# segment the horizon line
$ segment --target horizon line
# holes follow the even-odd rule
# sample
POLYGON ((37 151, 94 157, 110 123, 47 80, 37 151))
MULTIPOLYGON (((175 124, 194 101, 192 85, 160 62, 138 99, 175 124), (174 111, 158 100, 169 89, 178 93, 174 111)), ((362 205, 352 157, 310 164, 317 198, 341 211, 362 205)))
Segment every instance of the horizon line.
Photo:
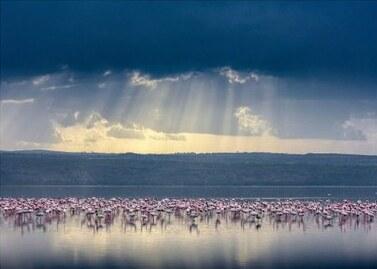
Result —
POLYGON ((15 150, 0 149, 0 153, 31 153, 35 152, 46 153, 76 154, 91 154, 114 155, 127 155, 125 154, 134 155, 201 155, 210 154, 214 155, 229 154, 264 154, 287 155, 298 155, 302 156, 309 155, 329 155, 358 156, 373 157, 377 157, 377 153, 375 154, 360 154, 350 153, 328 152, 317 152, 295 153, 279 152, 257 151, 246 151, 224 152, 182 152, 160 153, 150 153, 126 152, 108 152, 86 151, 62 151, 43 149, 13 149, 15 150))

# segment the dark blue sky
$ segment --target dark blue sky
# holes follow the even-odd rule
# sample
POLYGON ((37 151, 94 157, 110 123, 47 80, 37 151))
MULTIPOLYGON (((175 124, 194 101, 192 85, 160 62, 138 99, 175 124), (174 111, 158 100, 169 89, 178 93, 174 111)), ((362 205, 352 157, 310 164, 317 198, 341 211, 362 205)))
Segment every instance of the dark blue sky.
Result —
POLYGON ((215 2, 201 3, 197 1, 191 2, 135 2, 113 1, 100 2, 88 1, 61 2, 49 1, 1 1, 1 61, 3 74, 32 73, 53 71, 60 65, 67 64, 74 70, 91 71, 105 68, 138 69, 158 74, 174 73, 192 70, 200 70, 221 66, 231 66, 236 69, 252 69, 273 74, 297 76, 303 75, 314 76, 319 74, 344 78, 350 76, 356 79, 375 79, 377 75, 377 2, 349 2, 333 1, 324 3, 270 2, 265 3, 253 2, 215 2))

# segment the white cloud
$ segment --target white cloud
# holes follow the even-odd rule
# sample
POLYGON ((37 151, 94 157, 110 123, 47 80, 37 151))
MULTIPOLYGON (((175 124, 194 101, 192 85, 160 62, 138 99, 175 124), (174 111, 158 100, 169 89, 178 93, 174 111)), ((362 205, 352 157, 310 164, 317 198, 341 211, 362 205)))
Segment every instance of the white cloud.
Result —
POLYGON ((252 112, 250 108, 246 106, 242 106, 238 108, 234 114, 238 121, 239 130, 246 134, 251 135, 257 136, 264 135, 271 135, 272 133, 272 129, 269 123, 268 122, 257 115, 252 114, 252 112))
POLYGON ((34 103, 34 98, 29 98, 27 99, 5 99, 0 101, 2 105, 8 105, 6 104, 13 105, 17 105, 30 104, 34 103))
POLYGON ((347 120, 342 124, 343 134, 343 138, 347 140, 365 140, 366 138, 366 137, 363 131, 356 127, 353 121, 349 120, 347 120))
POLYGON ((344 138, 352 140, 368 140, 377 143, 377 116, 371 114, 364 118, 356 117, 351 117, 342 124, 344 138))
POLYGON ((109 122, 98 113, 96 112, 94 112, 90 114, 85 123, 85 127, 88 129, 90 129, 99 126, 105 126, 105 127, 109 125, 109 122))
POLYGON ((143 74, 137 71, 135 71, 130 74, 130 81, 133 86, 146 87, 144 88, 151 89, 155 89, 158 85, 159 83, 170 82, 176 82, 180 80, 187 80, 191 78, 192 77, 192 73, 185 73, 178 76, 172 77, 165 77, 157 79, 155 79, 151 78, 148 74, 143 74))
POLYGON ((111 137, 122 139, 128 138, 129 139, 145 139, 145 136, 142 129, 135 128, 135 126, 132 128, 128 128, 118 123, 118 124, 113 125, 107 132, 107 135, 111 137))
POLYGON ((186 139, 184 135, 176 133, 166 133, 153 130, 134 123, 124 124, 117 122, 112 122, 102 117, 98 112, 93 112, 83 122, 68 126, 64 126, 54 122, 55 132, 55 136, 59 137, 59 141, 51 147, 55 148, 71 150, 81 150, 100 149, 108 152, 110 147, 114 150, 117 148, 132 147, 137 144, 140 147, 151 147, 157 143, 161 146, 163 142, 155 141, 158 140, 171 141, 174 143, 184 143, 186 139))
POLYGON ((74 84, 69 84, 65 85, 55 85, 47 87, 44 87, 40 89, 43 91, 52 91, 60 89, 66 89, 71 88, 75 86, 74 84))
POLYGON ((103 74, 104 77, 106 77, 112 74, 112 71, 110 70, 106 70, 103 74))
POLYGON ((32 83, 34 84, 32 85, 39 85, 43 84, 48 81, 49 81, 50 77, 50 75, 42 75, 44 76, 35 77, 37 78, 33 79, 32 83))
POLYGON ((133 86, 143 86, 148 88, 153 89, 156 87, 158 81, 151 79, 149 75, 143 75, 136 71, 134 72, 133 72, 130 78, 130 81, 133 86))
POLYGON ((222 76, 226 77, 229 83, 232 84, 243 84, 250 80, 253 80, 257 82, 259 80, 259 76, 257 74, 253 73, 248 73, 244 74, 240 72, 234 70, 229 67, 222 67, 219 72, 222 76))

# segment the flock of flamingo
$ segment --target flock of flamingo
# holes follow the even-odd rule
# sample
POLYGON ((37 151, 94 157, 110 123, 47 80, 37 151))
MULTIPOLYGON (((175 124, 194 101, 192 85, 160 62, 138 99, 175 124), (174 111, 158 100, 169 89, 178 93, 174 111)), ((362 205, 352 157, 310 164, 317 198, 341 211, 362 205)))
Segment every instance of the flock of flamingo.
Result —
POLYGON ((189 227, 190 231, 197 229, 199 224, 204 221, 213 223, 216 228, 224 221, 229 220, 243 224, 254 224, 257 229, 261 228, 264 219, 277 223, 303 222, 305 218, 311 217, 322 223, 324 227, 332 226, 336 223, 342 225, 348 222, 365 223, 372 223, 377 216, 377 202, 363 201, 322 201, 280 200, 270 201, 239 199, 156 199, 151 198, 141 199, 114 198, 108 199, 92 197, 94 198, 63 198, 59 199, 49 198, 0 198, 0 224, 5 220, 12 220, 16 225, 21 226, 32 224, 43 226, 55 220, 59 221, 64 220, 68 217, 77 216, 81 217, 81 223, 97 229, 114 224, 114 219, 120 219, 123 227, 132 227, 136 232, 137 228, 151 227, 157 224, 170 223, 172 218, 183 220, 189 227))

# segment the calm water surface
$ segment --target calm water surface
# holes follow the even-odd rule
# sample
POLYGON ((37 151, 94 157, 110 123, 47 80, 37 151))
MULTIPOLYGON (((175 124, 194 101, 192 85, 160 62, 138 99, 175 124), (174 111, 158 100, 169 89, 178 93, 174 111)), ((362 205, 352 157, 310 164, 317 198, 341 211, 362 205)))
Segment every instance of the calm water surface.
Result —
MULTIPOLYGON (((255 223, 241 226, 238 221, 224 220, 216 227, 214 219, 198 221, 197 229, 190 229, 190 223, 183 219, 172 217, 170 221, 143 229, 124 226, 118 218, 110 225, 97 230, 83 223, 83 216, 72 216, 62 220, 54 220, 48 223, 19 226, 13 220, 0 218, 0 265, 1 269, 12 268, 169 268, 354 268, 377 268, 377 221, 370 223, 351 221, 343 225, 335 222, 333 226, 326 227, 311 216, 306 216, 303 220, 289 223, 277 223, 265 218, 258 229, 255 223)), ((311 200, 322 199, 359 199, 377 201, 377 187, 340 188, 332 187, 140 187, 75 187, 69 186, 47 187, 1 187, 1 197, 59 197, 66 196, 89 197, 94 196, 109 197, 113 196, 128 197, 205 197, 288 198, 298 198, 311 200)))

